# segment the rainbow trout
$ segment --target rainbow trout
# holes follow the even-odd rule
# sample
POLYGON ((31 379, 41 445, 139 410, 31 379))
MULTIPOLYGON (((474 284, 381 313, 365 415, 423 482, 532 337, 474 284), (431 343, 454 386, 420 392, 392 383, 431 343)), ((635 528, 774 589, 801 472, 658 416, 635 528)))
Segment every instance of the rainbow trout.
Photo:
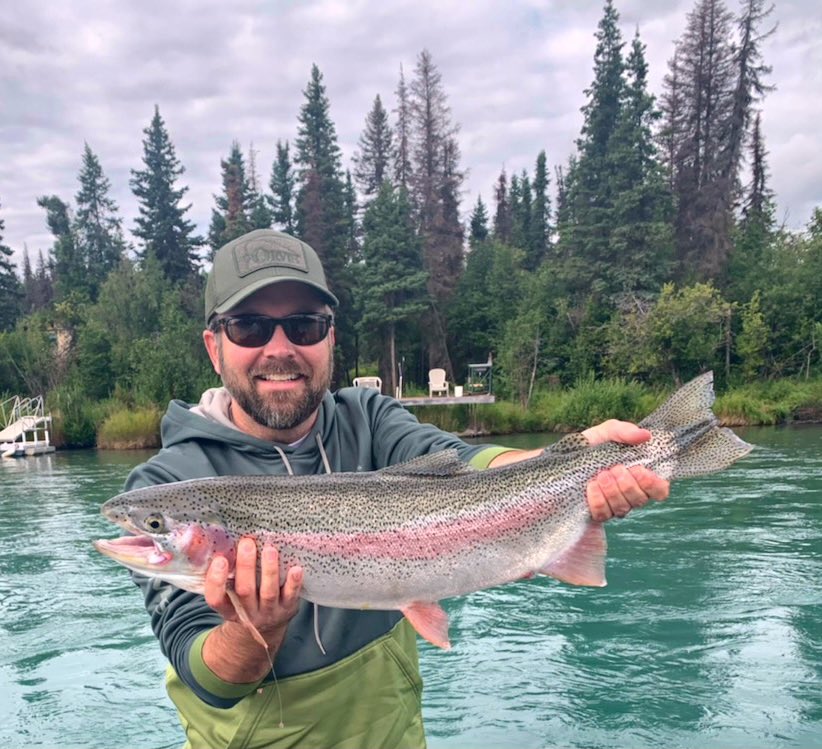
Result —
POLYGON ((728 429, 720 428, 711 408, 714 396, 710 371, 685 385, 640 425, 653 433, 649 442, 635 446, 607 443, 591 447, 581 434, 567 435, 535 458, 497 468, 474 471, 449 450, 372 472, 301 476, 224 476, 153 486, 124 493, 104 503, 102 514, 134 535, 95 542, 96 549, 135 571, 160 578, 186 590, 202 593, 206 568, 216 554, 225 555, 233 566, 236 542, 245 535, 256 537, 260 547, 267 541, 279 547, 283 580, 288 566, 299 565, 304 569, 303 598, 328 607, 400 609, 422 637, 441 647, 448 647, 448 620, 437 601, 539 574, 580 585, 605 586, 606 540, 602 524, 591 519, 586 498, 586 483, 600 471, 615 464, 647 466, 665 479, 678 479, 722 470, 753 449, 728 429))

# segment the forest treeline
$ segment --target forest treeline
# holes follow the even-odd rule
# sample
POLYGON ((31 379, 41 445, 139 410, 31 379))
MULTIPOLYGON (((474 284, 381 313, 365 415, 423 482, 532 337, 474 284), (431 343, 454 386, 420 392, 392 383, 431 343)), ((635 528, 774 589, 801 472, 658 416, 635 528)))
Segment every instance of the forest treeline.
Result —
POLYGON ((662 91, 656 96, 648 90, 648 68, 639 31, 628 42, 621 34, 616 6, 608 0, 595 33, 594 69, 574 153, 567 163, 550 165, 546 152, 534 154, 533 170, 500 174, 487 204, 478 197, 465 226, 460 219, 464 176, 459 137, 440 73, 429 50, 422 50, 408 79, 402 69, 389 101, 376 94, 350 164, 344 166, 322 72, 313 65, 298 115, 297 138, 276 142, 267 183, 261 175, 257 152, 229 144, 206 237, 188 220, 183 168, 158 107, 144 132, 142 164, 131 172, 130 186, 140 207, 128 240, 101 163, 88 142, 84 147, 74 203, 54 194, 37 199, 55 243, 16 267, 0 238, 0 393, 47 393, 65 412, 108 399, 127 405, 164 404, 171 398, 197 400, 202 389, 217 384, 200 342, 204 278, 215 249, 254 228, 272 227, 294 234, 314 246, 324 262, 332 290, 342 303, 338 312, 337 385, 366 372, 381 375, 385 392, 394 392, 401 364, 405 383, 425 384, 429 367, 444 367, 451 382, 464 382, 468 363, 494 359, 496 393, 526 407, 536 391, 594 378, 627 377, 653 385, 672 385, 712 367, 723 385, 819 374, 822 326, 822 210, 817 209, 803 231, 789 231, 777 222, 761 123, 769 84, 762 42, 775 31, 765 0, 744 0, 735 13, 721 0, 697 0, 671 53, 662 91))

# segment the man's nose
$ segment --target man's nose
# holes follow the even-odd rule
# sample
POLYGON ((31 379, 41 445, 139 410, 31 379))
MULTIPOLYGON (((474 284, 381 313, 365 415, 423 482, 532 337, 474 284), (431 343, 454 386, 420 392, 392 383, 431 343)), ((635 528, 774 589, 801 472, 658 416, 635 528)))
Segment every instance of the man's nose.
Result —
POLYGON ((294 354, 294 344, 291 343, 285 333, 282 325, 278 324, 275 328, 271 338, 263 348, 263 354, 267 356, 281 356, 285 353, 290 354, 294 354))

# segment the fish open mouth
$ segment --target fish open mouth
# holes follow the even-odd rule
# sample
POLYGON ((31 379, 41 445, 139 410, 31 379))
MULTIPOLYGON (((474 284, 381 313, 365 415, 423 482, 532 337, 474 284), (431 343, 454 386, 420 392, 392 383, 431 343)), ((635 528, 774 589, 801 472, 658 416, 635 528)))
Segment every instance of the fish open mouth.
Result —
POLYGON ((112 558, 126 565, 143 569, 167 565, 173 558, 173 554, 163 550, 149 537, 141 535, 134 535, 111 539, 100 539, 93 542, 96 549, 103 554, 112 558))

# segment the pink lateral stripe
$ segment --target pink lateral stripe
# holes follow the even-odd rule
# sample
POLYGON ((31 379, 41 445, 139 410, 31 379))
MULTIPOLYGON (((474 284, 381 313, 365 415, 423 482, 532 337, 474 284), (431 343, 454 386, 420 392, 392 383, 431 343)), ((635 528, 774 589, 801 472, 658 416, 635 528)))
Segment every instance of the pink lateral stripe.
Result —
POLYGON ((474 545, 517 533, 544 520, 550 512, 555 511, 556 503, 550 496, 539 502, 531 502, 450 521, 442 520, 386 531, 327 534, 319 533, 276 533, 271 535, 271 541, 279 546, 348 558, 368 557, 413 560, 434 559, 474 545))

